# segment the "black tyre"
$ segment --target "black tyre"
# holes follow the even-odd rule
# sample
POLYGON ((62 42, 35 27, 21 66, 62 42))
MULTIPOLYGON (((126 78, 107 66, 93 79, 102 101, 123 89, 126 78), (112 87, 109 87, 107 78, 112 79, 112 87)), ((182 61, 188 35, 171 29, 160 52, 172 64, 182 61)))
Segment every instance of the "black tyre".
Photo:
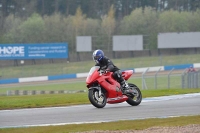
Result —
POLYGON ((136 106, 140 104, 142 100, 142 94, 140 90, 136 85, 132 84, 129 83, 130 88, 133 93, 131 94, 127 94, 128 98, 128 100, 126 102, 131 105, 134 106, 136 106))
POLYGON ((106 105, 107 99, 105 96, 105 95, 102 91, 100 97, 99 95, 99 90, 94 88, 95 89, 89 89, 88 96, 89 99, 92 105, 98 108, 102 108, 106 105))

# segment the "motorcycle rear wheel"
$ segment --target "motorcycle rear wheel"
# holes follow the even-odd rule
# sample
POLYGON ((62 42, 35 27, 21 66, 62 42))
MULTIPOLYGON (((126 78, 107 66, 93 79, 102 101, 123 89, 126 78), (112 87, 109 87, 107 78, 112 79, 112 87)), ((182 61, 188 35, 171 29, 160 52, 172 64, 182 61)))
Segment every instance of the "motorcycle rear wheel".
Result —
POLYGON ((98 108, 102 108, 106 105, 107 99, 104 93, 102 91, 100 97, 99 95, 99 90, 97 89, 89 89, 88 96, 89 100, 93 106, 97 107, 98 108))
POLYGON ((140 90, 136 85, 129 83, 130 88, 133 90, 134 94, 128 94, 127 97, 128 95, 128 100, 126 102, 131 105, 134 106, 136 106, 140 104, 142 100, 142 94, 140 90))

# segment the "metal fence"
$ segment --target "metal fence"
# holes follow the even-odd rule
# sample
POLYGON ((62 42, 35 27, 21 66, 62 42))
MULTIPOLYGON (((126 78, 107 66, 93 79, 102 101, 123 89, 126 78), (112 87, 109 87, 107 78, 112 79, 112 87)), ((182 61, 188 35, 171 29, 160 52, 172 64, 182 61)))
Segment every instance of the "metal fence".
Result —
POLYGON ((149 69, 145 69, 147 70, 142 73, 142 89, 164 89, 169 88, 167 89, 174 88, 200 88, 200 70, 192 72, 187 72, 187 69, 178 71, 173 69, 169 71, 160 71, 161 69, 156 70, 158 71, 153 72, 149 72, 149 69))
POLYGON ((200 70, 193 72, 186 72, 186 71, 182 73, 182 88, 200 88, 200 70))
POLYGON ((172 69, 169 71, 161 71, 161 68, 156 71, 154 72, 149 72, 149 69, 145 69, 147 70, 142 73, 142 89, 172 89, 181 88, 183 83, 182 84, 181 76, 183 72, 182 71, 184 70, 179 70, 179 71, 172 69))

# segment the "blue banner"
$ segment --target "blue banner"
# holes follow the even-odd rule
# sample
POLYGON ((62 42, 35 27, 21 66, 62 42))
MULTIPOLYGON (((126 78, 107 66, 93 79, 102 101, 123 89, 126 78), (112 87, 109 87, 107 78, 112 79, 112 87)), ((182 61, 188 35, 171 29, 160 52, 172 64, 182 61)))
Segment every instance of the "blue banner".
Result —
POLYGON ((9 59, 43 59, 60 58, 68 58, 68 44, 66 43, 50 43, 44 44, 44 43, 42 44, 1 44, 0 47, 0 59, 8 60, 9 59))

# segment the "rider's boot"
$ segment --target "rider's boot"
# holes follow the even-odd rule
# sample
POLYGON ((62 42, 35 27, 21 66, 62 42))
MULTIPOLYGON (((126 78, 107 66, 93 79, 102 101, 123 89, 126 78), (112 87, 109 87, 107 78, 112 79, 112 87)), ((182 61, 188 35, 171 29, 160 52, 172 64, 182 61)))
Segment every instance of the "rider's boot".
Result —
POLYGON ((125 80, 120 83, 122 87, 123 90, 122 91, 125 95, 129 90, 129 85, 128 84, 125 80))

